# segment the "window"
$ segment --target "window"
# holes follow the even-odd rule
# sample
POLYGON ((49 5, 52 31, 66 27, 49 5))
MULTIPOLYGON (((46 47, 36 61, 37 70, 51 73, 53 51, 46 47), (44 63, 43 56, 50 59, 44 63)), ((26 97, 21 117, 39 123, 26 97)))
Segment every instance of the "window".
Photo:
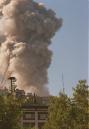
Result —
POLYGON ((35 112, 24 112, 23 115, 23 119, 26 120, 35 120, 35 112))
POLYGON ((38 115, 38 119, 41 120, 46 120, 48 116, 48 113, 46 112, 39 112, 38 115))
POLYGON ((30 127, 31 128, 35 126, 35 123, 30 123, 26 122, 28 123, 23 123, 23 127, 25 128, 28 127, 26 128, 30 127))

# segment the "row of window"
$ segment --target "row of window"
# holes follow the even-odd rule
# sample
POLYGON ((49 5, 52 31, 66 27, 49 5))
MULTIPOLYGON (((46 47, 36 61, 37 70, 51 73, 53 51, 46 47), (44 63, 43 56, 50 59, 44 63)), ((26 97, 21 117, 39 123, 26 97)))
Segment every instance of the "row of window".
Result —
MULTIPOLYGON (((23 115, 23 119, 26 120, 35 120, 35 112, 24 112, 23 115)), ((46 112, 38 112, 38 120, 46 120, 47 119, 48 113, 46 112)))

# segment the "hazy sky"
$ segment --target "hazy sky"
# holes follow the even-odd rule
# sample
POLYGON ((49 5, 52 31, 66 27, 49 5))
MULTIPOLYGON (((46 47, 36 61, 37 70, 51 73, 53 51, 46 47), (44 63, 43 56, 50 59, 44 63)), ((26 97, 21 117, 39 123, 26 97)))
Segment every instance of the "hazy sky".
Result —
POLYGON ((88 54, 89 56, 88 47, 88 38, 89 40, 88 33, 88 11, 89 13, 88 4, 88 0, 35 0, 35 1, 43 3, 49 8, 53 9, 56 13, 58 18, 59 17, 62 17, 64 22, 62 28, 57 32, 55 36, 52 40, 52 44, 50 47, 50 48, 53 52, 52 64, 51 65, 48 72, 49 82, 48 86, 50 93, 54 95, 58 95, 59 91, 62 91, 62 72, 64 76, 64 80, 65 92, 69 95, 71 95, 72 90, 72 86, 73 87, 77 84, 78 80, 84 79, 88 80, 88 70, 89 72, 88 65, 89 61, 88 60, 88 54))
POLYGON ((57 14, 58 17, 62 17, 64 22, 62 27, 61 29, 56 35, 53 39, 52 42, 53 42, 51 46, 50 45, 50 49, 52 49, 54 54, 53 56, 52 63, 49 69, 49 82, 48 86, 51 94, 56 95, 58 95, 58 93, 61 89, 62 91, 62 71, 64 75, 64 80, 65 92, 69 95, 71 95, 72 87, 74 87, 79 79, 88 79, 88 0, 37 0, 35 1, 45 3, 46 6, 48 6, 48 8, 52 8, 57 14))

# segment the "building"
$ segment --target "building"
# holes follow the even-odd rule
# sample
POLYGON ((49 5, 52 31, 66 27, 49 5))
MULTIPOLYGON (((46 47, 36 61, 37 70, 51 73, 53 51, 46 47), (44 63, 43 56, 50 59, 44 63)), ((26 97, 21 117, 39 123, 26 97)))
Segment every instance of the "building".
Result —
POLYGON ((30 100, 32 101, 27 101, 27 103, 25 103, 22 107, 22 112, 21 123, 22 127, 35 127, 37 129, 42 129, 42 127, 45 123, 47 121, 48 115, 48 107, 49 97, 43 97, 35 96, 35 94, 33 95, 31 97, 31 94, 29 100, 30 100))
POLYGON ((47 121, 48 113, 48 106, 46 105, 32 104, 25 104, 27 105, 23 105, 22 109, 22 113, 21 122, 22 127, 35 127, 37 129, 42 129, 42 127, 45 123, 47 121))
MULTIPOLYGON (((42 129, 43 126, 47 120, 48 116, 48 105, 49 97, 41 97, 33 95, 30 93, 26 95, 24 95, 24 91, 22 90, 17 89, 14 95, 14 97, 19 98, 23 98, 25 102, 26 103, 22 105, 21 110, 22 115, 21 116, 20 123, 21 121, 21 126, 24 127, 35 127, 35 129, 42 129)), ((0 93, 2 97, 2 95, 6 96, 12 93, 6 92, 8 90, 4 90, 6 91, 3 91, 0 93)))
POLYGON ((15 87, 16 87, 14 83, 16 79, 13 77, 8 78, 11 80, 11 94, 15 96, 17 98, 24 98, 26 101, 26 103, 22 105, 21 109, 22 107, 21 113, 22 111, 21 122, 22 127, 35 127, 37 129, 42 129, 42 127, 45 123, 47 121, 48 113, 48 109, 49 97, 41 97, 34 95, 36 94, 32 95, 32 93, 27 93, 26 95, 24 90, 15 89, 15 87))
POLYGON ((19 97, 24 98, 25 96, 25 92, 26 91, 17 89, 16 88, 15 93, 16 98, 21 98, 19 97))

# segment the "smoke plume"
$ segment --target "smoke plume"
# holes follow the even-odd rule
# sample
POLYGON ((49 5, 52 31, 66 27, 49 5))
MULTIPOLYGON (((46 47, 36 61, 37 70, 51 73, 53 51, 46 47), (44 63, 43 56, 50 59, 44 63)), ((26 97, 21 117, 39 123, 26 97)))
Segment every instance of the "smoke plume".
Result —
POLYGON ((47 88, 46 85, 48 82, 47 71, 50 65, 51 61, 52 52, 48 48, 51 42, 51 38, 54 36, 56 31, 61 27, 62 21, 61 19, 56 18, 56 14, 51 10, 44 7, 44 5, 33 1, 34 0, 0 0, 0 75, 6 79, 11 76, 12 76, 16 77, 17 81, 16 83, 19 88, 33 93, 34 92, 39 95, 48 95, 49 93, 47 88))

